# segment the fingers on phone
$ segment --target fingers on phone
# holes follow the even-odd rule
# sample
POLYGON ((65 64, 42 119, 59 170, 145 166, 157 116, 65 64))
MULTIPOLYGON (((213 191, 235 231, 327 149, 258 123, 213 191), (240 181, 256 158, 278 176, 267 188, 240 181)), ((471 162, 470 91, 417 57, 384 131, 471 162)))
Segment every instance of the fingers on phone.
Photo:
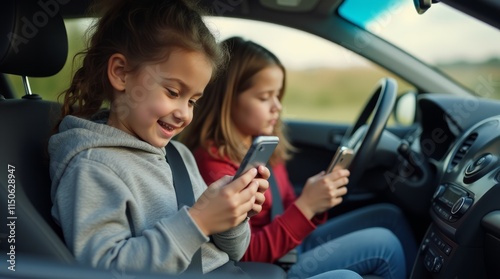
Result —
POLYGON ((337 189, 338 193, 338 197, 345 196, 343 195, 347 194, 347 190, 348 191, 347 187, 341 186, 343 187, 340 187, 337 189))
POLYGON ((255 168, 251 168, 251 169, 244 173, 239 177, 231 182, 228 186, 229 188, 234 190, 235 192, 239 192, 247 187, 257 175, 257 169, 255 168))
POLYGON ((268 179, 269 179, 270 175, 270 171, 266 166, 262 165, 261 165, 259 167, 258 165, 257 171, 258 169, 259 177, 260 177, 267 180, 268 179))
POLYGON ((338 169, 333 169, 335 170, 330 173, 332 179, 336 180, 343 177, 348 177, 350 175, 350 171, 346 169, 342 169, 340 168, 338 169))

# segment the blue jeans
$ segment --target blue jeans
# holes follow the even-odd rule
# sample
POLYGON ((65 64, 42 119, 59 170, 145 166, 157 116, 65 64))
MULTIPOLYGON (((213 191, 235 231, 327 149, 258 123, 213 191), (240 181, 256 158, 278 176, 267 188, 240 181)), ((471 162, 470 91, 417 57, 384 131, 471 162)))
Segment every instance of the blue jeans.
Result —
POLYGON ((404 278, 408 277, 416 257, 417 245, 411 230, 404 216, 399 208, 390 204, 377 204, 361 208, 334 218, 319 227, 304 240, 298 248, 302 251, 297 262, 289 271, 289 278, 304 278, 330 270, 339 269, 350 269, 362 275, 371 274, 377 275, 387 278, 404 278))
POLYGON ((367 206, 341 215, 333 218, 324 224, 320 226, 312 233, 308 237, 302 244, 304 251, 314 248, 319 244, 315 239, 331 240, 346 234, 363 229, 375 227, 381 227, 389 230, 394 233, 401 243, 404 252, 407 272, 407 278, 410 274, 418 251, 418 246, 410 226, 400 208, 391 204, 382 203, 367 206))
POLYGON ((307 279, 362 279, 362 277, 358 274, 352 271, 348 270, 334 270, 310 277, 307 279))

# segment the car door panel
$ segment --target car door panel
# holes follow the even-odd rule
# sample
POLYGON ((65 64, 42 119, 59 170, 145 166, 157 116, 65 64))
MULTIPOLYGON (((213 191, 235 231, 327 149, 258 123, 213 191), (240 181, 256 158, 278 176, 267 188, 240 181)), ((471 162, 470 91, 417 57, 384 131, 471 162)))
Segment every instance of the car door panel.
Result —
MULTIPOLYGON (((296 149, 291 160, 287 161, 287 168, 290 180, 294 188, 296 194, 300 194, 306 180, 313 175, 325 170, 329 164, 336 150, 340 145, 343 136, 351 125, 348 124, 290 120, 286 121, 287 133, 291 143, 296 149)), ((394 126, 386 129, 396 136, 402 138, 409 133, 414 130, 414 127, 406 127, 394 126)), ((344 204, 354 200, 372 199, 375 195, 367 195, 364 192, 362 196, 347 196, 344 204)))

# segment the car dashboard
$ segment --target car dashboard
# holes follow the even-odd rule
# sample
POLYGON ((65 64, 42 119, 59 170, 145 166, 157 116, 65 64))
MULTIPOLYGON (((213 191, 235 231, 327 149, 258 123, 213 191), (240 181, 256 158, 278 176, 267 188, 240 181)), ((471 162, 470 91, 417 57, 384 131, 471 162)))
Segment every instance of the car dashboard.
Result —
POLYGON ((413 144, 420 154, 435 173, 435 187, 430 204, 430 215, 432 220, 422 241, 417 259, 414 265, 411 278, 500 278, 500 268, 495 260, 500 253, 500 117, 500 103, 490 100, 456 97, 448 95, 433 94, 420 96, 418 103, 421 123, 418 138, 413 144))

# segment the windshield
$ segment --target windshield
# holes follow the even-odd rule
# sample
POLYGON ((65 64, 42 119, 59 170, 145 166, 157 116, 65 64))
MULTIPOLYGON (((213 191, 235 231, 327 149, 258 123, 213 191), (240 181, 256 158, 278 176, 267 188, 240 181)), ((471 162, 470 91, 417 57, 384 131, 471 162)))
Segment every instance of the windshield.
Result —
POLYGON ((406 0, 388 0, 384 1, 364 0, 346 0, 339 9, 339 14, 346 19, 375 34, 442 72, 475 94, 482 97, 500 99, 500 34, 499 30, 474 18, 452 8, 443 3, 432 4, 431 8, 421 15, 417 13, 412 1, 406 0))

